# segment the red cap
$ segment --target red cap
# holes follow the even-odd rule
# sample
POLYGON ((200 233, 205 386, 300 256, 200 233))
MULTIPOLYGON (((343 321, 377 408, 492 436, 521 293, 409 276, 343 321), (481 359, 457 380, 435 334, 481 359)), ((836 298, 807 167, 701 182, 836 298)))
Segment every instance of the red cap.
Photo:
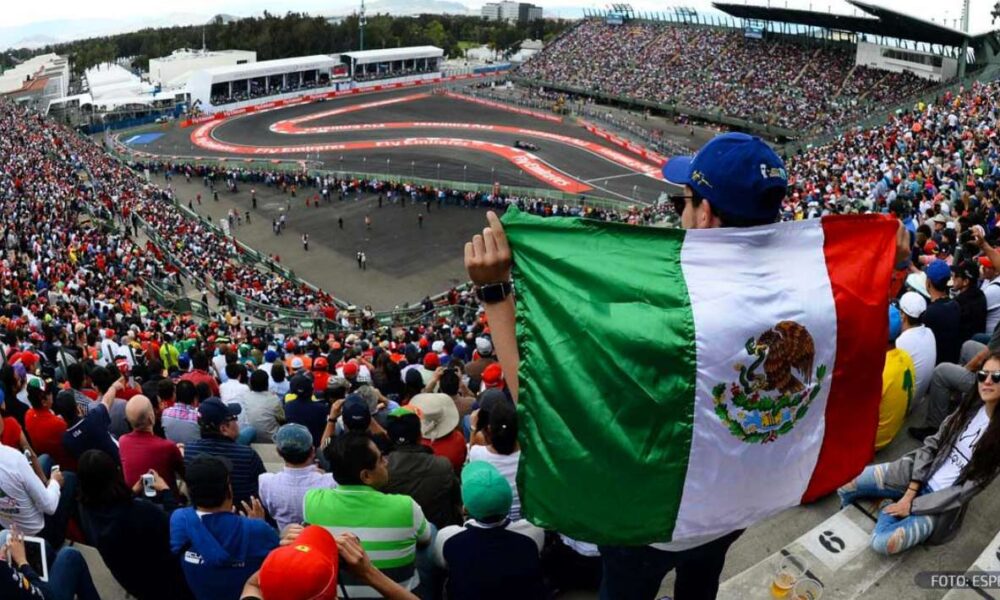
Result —
POLYGON ((34 369, 34 367, 39 361, 39 356, 31 352, 26 351, 21 353, 20 358, 21 363, 30 371, 34 369))
POLYGON ((290 352, 295 350, 296 348, 295 342, 291 340, 288 340, 285 345, 286 351, 290 352))
POLYGON ((419 346, 421 349, 425 349, 429 346, 429 342, 427 338, 421 337, 419 341, 419 346))
POLYGON ((326 371, 329 365, 327 359, 323 357, 319 357, 313 362, 313 366, 314 370, 319 370, 326 371))
POLYGON ((980 265, 985 268, 993 268, 993 264, 989 258, 985 256, 982 256, 978 258, 980 265))
POLYGON ((269 600, 335 600, 337 595, 338 555, 336 540, 324 527, 312 525, 305 528, 299 536, 290 544, 273 550, 264 561, 259 572, 259 583, 263 597, 269 600))
POLYGON ((933 240, 928 240, 925 244, 923 250, 925 254, 934 254, 938 247, 937 243, 933 240))
POLYGON ((483 371, 481 378, 484 385, 488 388, 503 388, 504 383, 502 370, 499 364, 495 362, 488 365, 483 371))
POLYGON ((355 378, 358 374, 359 368, 357 364, 353 362, 346 362, 343 367, 343 371, 344 377, 350 379, 355 378))
POLYGON ((424 367, 429 370, 437 369, 440 365, 440 358, 436 353, 432 352, 424 356, 423 363, 424 367))

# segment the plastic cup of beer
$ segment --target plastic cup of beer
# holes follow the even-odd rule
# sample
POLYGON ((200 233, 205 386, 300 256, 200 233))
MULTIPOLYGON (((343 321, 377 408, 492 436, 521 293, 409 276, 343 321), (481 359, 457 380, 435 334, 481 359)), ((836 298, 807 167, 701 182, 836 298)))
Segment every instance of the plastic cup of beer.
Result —
POLYGON ((821 584, 813 579, 805 578, 798 581, 793 588, 792 597, 793 600, 819 600, 822 596, 823 592, 823 588, 821 584))
POLYGON ((803 560, 791 555, 782 557, 775 572, 771 585, 771 592, 773 597, 778 598, 787 598, 795 585, 804 575, 806 571, 806 565, 803 560))

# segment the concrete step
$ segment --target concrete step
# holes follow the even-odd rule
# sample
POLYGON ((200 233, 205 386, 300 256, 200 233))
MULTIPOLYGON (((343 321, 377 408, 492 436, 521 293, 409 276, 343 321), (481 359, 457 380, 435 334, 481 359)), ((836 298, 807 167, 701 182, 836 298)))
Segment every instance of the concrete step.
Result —
POLYGON ((980 600, 984 598, 1000 599, 1000 533, 998 533, 987 546, 966 572, 966 580, 970 589, 954 589, 945 594, 944 600, 980 600), (983 579, 981 587, 975 576, 990 575, 983 579))
POLYGON ((278 455, 275 444, 259 444, 255 443, 250 445, 258 454, 264 463, 279 463, 283 464, 283 459, 278 455))
MULTIPOLYGON (((850 507, 841 511, 835 493, 808 506, 794 507, 749 528, 729 551, 718 598, 771 598, 767 575, 773 575, 783 553, 802 554, 816 578, 825 585, 823 598, 879 600, 940 600, 949 590, 924 589, 916 584, 918 573, 945 571, 965 572, 981 553, 988 558, 991 547, 995 556, 998 541, 995 537, 1000 526, 995 516, 1000 510, 1000 485, 994 483, 973 500, 962 528, 955 540, 940 546, 921 545, 893 558, 882 557, 874 553, 868 545, 874 521, 857 508, 850 507), (821 536, 841 551, 831 554, 820 541, 821 536), (862 549, 858 551, 856 535, 857 527, 864 533, 862 549), (828 524, 843 544, 831 540, 828 524)), ((918 446, 917 442, 908 436, 905 427, 894 441, 874 458, 873 463, 892 462, 918 446)), ((918 405, 905 424, 910 426, 922 423, 924 406, 918 405)), ((668 595, 672 587, 672 577, 668 577, 661 592, 668 595)), ((975 598, 1000 598, 1000 590, 993 590, 990 595, 975 598)), ((864 503, 862 507, 873 514, 873 503, 864 503)))
POLYGON ((869 551, 869 540, 875 522, 868 512, 872 507, 861 510, 854 506, 848 506, 818 524, 810 530, 747 570, 728 580, 720 587, 719 600, 756 599, 765 600, 773 597, 771 587, 780 566, 785 561, 796 562, 804 571, 804 578, 814 579, 823 589, 825 597, 840 598, 852 598, 865 591, 896 565, 899 557, 885 557, 869 551))
POLYGON ((87 564, 96 588, 102 600, 135 600, 117 582, 104 562, 96 548, 83 544, 75 543, 71 546, 80 552, 87 564))

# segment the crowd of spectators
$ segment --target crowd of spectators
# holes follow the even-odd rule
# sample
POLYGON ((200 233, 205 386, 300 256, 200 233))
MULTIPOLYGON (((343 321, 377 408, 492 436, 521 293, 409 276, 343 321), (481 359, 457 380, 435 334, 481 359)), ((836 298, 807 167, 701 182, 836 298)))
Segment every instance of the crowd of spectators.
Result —
POLYGON ((747 39, 741 30, 686 26, 661 23, 632 23, 616 26, 591 18, 558 39, 519 68, 520 77, 564 85, 609 95, 680 105, 696 110, 725 115, 802 132, 827 132, 878 107, 892 105, 930 86, 928 81, 908 73, 894 73, 863 67, 854 68, 853 51, 846 48, 805 45, 796 41, 747 39))
MULTIPOLYGON (((449 598, 542 598, 553 591, 601 578, 596 547, 540 530, 521 518, 517 489, 518 421, 485 318, 438 319, 408 328, 280 336, 230 314, 203 323, 162 309, 142 291, 144 282, 181 269, 196 279, 221 281, 237 294, 281 305, 314 308, 331 302, 328 296, 234 260, 235 246, 175 205, 171 187, 158 188, 93 144, 21 107, 0 100, 0 294, 0 423, 0 525, 13 532, 0 561, 0 593, 14 599, 98 598, 85 563, 66 538, 94 545, 118 582, 138 600, 166 598, 227 600, 245 597, 330 597, 339 582, 350 597, 429 598, 446 588, 449 598), (20 535, 40 536, 50 549, 50 584, 40 581, 25 555, 20 535), (270 474, 251 442, 273 443, 283 463, 270 474), (164 246, 138 245, 133 238, 138 219, 150 226, 164 246)), ((1000 168, 1000 83, 978 84, 894 115, 881 128, 858 129, 787 160, 788 187, 781 218, 801 219, 833 213, 893 212, 912 234, 912 250, 895 288, 884 378, 895 383, 909 369, 916 396, 886 393, 880 408, 878 444, 889 444, 915 405, 927 404, 927 422, 909 432, 921 440, 947 425, 955 393, 971 391, 984 364, 1000 369, 1000 294, 997 209, 1000 168)), ((464 207, 502 208, 512 203, 536 214, 577 216, 650 225, 668 208, 638 208, 620 212, 371 180, 158 163, 131 166, 201 180, 211 195, 221 179, 230 191, 252 182, 332 198, 363 193, 464 207)))
POLYGON ((297 82, 292 82, 282 86, 267 86, 261 81, 250 79, 242 89, 235 89, 230 93, 216 94, 211 95, 211 103, 214 107, 233 103, 290 93, 302 90, 309 90, 329 86, 329 78, 322 79, 301 80, 297 82))

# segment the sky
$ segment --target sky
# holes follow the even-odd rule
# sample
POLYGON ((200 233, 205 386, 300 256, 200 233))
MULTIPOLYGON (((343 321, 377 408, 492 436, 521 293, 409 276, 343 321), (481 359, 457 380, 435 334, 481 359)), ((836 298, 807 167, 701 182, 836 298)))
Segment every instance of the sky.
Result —
MULTIPOLYGON (((342 14, 351 12, 361 0, 172 0, 168 3, 150 2, 137 3, 132 0, 92 0, 86 3, 75 0, 48 0, 38 5, 32 2, 14 1, 5 3, 0 28, 15 36, 19 30, 31 35, 37 35, 37 25, 48 21, 93 20, 134 21, 140 18, 147 22, 162 17, 168 26, 178 19, 199 22, 201 18, 221 13, 243 16, 258 14, 266 9, 278 14, 291 10, 323 14, 342 14)), ((891 8, 903 10, 916 17, 952 25, 960 16, 961 3, 957 1, 942 2, 938 0, 869 0, 891 8)), ((857 11, 843 0, 773 0, 774 5, 787 5, 791 8, 800 8, 853 14, 857 11)), ((973 34, 991 28, 989 13, 995 0, 972 0, 971 8, 970 29, 973 34)), ((558 15, 561 9, 569 13, 570 8, 598 8, 607 6, 606 2, 595 2, 591 0, 534 0, 551 15, 558 15)), ((631 4, 636 10, 661 11, 668 9, 667 3, 655 0, 632 0, 631 4)), ((676 5, 689 6, 703 10, 710 7, 710 0, 679 0, 676 5)), ((455 0, 474 10, 483 4, 483 0, 455 0)), ((753 4, 763 4, 767 0, 753 0, 753 4)), ((60 38, 58 31, 50 34, 60 38)))

